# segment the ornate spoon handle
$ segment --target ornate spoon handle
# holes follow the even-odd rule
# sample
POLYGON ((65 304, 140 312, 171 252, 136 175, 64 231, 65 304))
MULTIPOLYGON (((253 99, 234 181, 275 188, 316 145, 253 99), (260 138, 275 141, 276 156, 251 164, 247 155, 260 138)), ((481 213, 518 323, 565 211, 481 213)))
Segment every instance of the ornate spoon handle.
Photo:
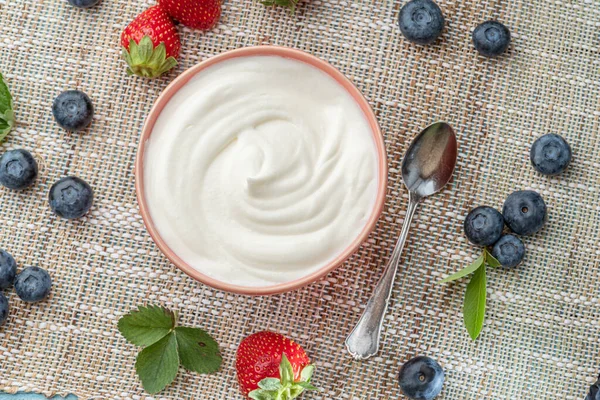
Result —
POLYGON ((394 281, 397 271, 399 262, 405 242, 409 232, 412 219, 420 201, 420 197, 410 193, 408 206, 405 220, 398 240, 391 257, 385 268, 383 275, 375 288, 373 293, 366 306, 364 311, 357 324, 345 341, 346 346, 349 352, 355 359, 359 360, 368 358, 374 355, 378 352, 382 325, 391 295, 394 281))

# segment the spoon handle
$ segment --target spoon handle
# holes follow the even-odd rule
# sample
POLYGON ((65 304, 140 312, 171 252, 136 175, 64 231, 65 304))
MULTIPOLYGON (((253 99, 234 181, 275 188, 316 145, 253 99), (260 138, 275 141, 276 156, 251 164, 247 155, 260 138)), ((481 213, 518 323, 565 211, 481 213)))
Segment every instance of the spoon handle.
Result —
POLYGON ((393 285, 404 245, 410 229, 410 225, 415 212, 420 201, 420 197, 410 193, 409 198, 409 202, 404 222, 400 236, 394 249, 391 257, 385 268, 383 275, 375 288, 373 293, 367 304, 363 313, 357 324, 345 341, 346 346, 349 352, 355 359, 359 360, 368 358, 378 353, 381 330, 384 318, 392 292, 393 285))

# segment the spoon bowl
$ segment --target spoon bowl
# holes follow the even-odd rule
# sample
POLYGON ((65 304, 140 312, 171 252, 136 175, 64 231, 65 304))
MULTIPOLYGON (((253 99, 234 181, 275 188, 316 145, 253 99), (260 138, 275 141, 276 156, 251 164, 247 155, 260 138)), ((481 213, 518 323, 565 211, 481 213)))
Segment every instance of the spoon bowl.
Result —
POLYGON ((409 191, 421 197, 429 196, 441 190, 450 180, 453 174, 457 157, 457 143, 455 134, 451 126, 444 122, 437 122, 424 129, 412 142, 402 162, 402 177, 405 185, 409 191))

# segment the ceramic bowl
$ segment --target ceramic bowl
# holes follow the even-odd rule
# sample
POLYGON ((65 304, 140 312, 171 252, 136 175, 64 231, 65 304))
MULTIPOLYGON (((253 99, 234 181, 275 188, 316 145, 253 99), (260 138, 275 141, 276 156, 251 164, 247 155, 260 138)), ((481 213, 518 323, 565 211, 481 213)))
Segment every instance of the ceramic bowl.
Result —
POLYGON ((155 102, 144 124, 139 143, 135 166, 136 192, 141 214, 146 227, 154 241, 165 256, 176 266, 191 277, 209 286, 229 292, 248 295, 263 295, 276 294, 293 290, 315 282, 339 266, 359 248, 374 228, 383 208, 387 186, 387 158, 383 138, 375 115, 368 102, 350 80, 330 64, 316 57, 302 51, 285 47, 269 46, 257 46, 228 51, 208 59, 185 71, 169 84, 155 102), (377 196, 368 221, 364 228, 348 247, 333 260, 316 271, 296 280, 264 287, 233 285, 210 277, 192 267, 175 254, 161 237, 153 223, 145 200, 144 181, 144 155, 146 144, 152 133, 155 122, 173 95, 193 77, 207 68, 224 61, 239 57, 248 57, 250 56, 278 56, 306 63, 321 70, 337 81, 354 99, 364 114, 371 129, 377 152, 378 174, 377 196))

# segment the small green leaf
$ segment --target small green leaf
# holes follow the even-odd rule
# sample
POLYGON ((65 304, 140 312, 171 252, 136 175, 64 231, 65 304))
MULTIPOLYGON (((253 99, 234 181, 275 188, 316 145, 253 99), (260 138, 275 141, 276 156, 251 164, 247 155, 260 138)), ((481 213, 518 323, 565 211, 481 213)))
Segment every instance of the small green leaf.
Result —
MULTIPOLYGON (((127 62, 128 65, 132 64, 132 60, 129 51, 124 47, 122 47, 121 55, 123 59, 127 62)), ((135 44, 135 42, 131 41, 132 42, 135 44)))
POLYGON ((265 389, 257 389, 252 391, 248 394, 249 398, 256 400, 277 400, 277 399, 272 392, 264 390, 265 389))
POLYGON ((262 0, 261 3, 266 6, 280 6, 289 8, 293 14, 295 11, 296 5, 297 7, 298 0, 262 0))
POLYGON ((8 135, 15 123, 13 108, 12 97, 1 73, 0 76, 0 142, 8 135))
POLYGON ((207 333, 201 329, 197 328, 181 327, 177 327, 174 331, 177 341, 179 356, 182 365, 188 370, 206 374, 213 373, 219 370, 222 360, 217 342, 207 333))
POLYGON ((320 390, 308 382, 297 382, 295 385, 299 386, 304 389, 307 390, 320 390))
POLYGON ((162 42, 157 46, 155 47, 153 52, 148 60, 148 64, 149 66, 158 67, 162 65, 166 58, 166 48, 164 42, 162 42))
POLYGON ((278 390, 282 388, 282 386, 279 379, 275 378, 263 378, 258 384, 259 388, 270 391, 274 391, 278 390))
POLYGON ((173 57, 168 57, 161 65, 159 69, 160 73, 161 74, 166 72, 173 68, 177 65, 177 60, 173 57))
POLYGON ((0 74, 0 114, 4 114, 8 110, 12 110, 12 97, 10 92, 7 86, 1 73, 0 74))
POLYGON ((145 36, 139 41, 138 46, 138 56, 140 60, 140 61, 147 62, 151 57, 153 52, 154 46, 153 42, 149 36, 145 36))
POLYGON ((155 343, 167 335, 175 327, 175 315, 170 311, 164 308, 156 306, 152 306, 146 307, 140 306, 137 311, 133 311, 121 318, 118 323, 118 328, 120 332, 128 341, 137 346, 148 346, 155 343))
POLYGON ((135 366, 138 375, 144 388, 148 393, 153 394, 160 392, 162 390, 174 380, 178 372, 179 364, 177 345, 177 340, 174 333, 170 333, 152 345, 143 349, 138 355, 135 366))
POLYGON ((484 267, 478 268, 473 275, 466 289, 463 307, 463 313, 465 326, 469 334, 473 340, 477 339, 482 329, 485 317, 486 297, 486 276, 485 265, 484 267))
POLYGON ((302 382, 310 382, 310 378, 311 379, 315 369, 314 365, 308 365, 301 371, 301 375, 300 377, 302 382))
POLYGON ((482 255, 478 258, 468 266, 449 276, 438 282, 438 284, 450 282, 459 279, 472 273, 479 269, 483 265, 486 257, 482 255))
POLYGON ((486 262, 489 266, 494 268, 499 267, 501 266, 500 262, 494 257, 492 255, 487 249, 484 249, 484 253, 486 261, 486 262))
POLYGON ((281 362, 279 367, 280 377, 281 382, 284 386, 290 383, 294 383, 294 373, 293 368, 286 355, 282 354, 281 362))

